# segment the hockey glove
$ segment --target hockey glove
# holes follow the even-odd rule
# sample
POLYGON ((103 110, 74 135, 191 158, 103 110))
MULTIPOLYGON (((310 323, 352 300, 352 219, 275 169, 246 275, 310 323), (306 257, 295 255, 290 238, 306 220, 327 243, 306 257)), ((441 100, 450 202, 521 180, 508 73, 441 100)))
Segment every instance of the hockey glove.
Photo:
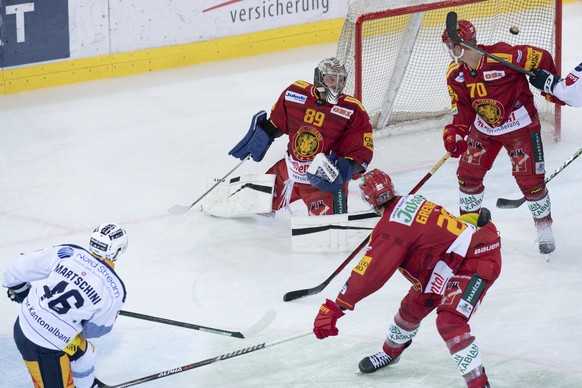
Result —
POLYGON ((318 339, 323 339, 329 336, 336 336, 339 332, 336 326, 337 319, 343 316, 343 312, 337 304, 326 298, 326 302, 320 306, 319 312, 315 319, 313 332, 318 339))
POLYGON ((250 155, 254 161, 258 162, 262 160, 273 141, 274 140, 264 129, 267 119, 267 113, 264 111, 260 111, 254 115, 249 130, 245 136, 228 154, 233 156, 238 159, 243 160, 250 155))
POLYGON ((533 76, 530 76, 529 81, 531 85, 540 90, 544 92, 549 94, 553 94, 553 90, 555 86, 561 79, 560 77, 551 73, 546 70, 542 69, 532 69, 533 76))
POLYGON ((8 287, 7 294, 8 298, 12 301, 19 303, 19 304, 23 302, 24 300, 28 295, 30 290, 31 284, 27 282, 14 286, 9 288, 8 287))
POLYGON ((467 149, 467 143, 465 140, 466 130, 456 125, 450 124, 446 126, 443 132, 444 149, 451 153, 452 158, 457 158, 464 153, 467 149))
POLYGON ((334 163, 333 159, 333 155, 331 156, 326 156, 329 163, 337 169, 338 173, 334 180, 330 181, 327 179, 325 174, 313 174, 308 170, 306 174, 309 182, 313 186, 325 192, 338 192, 344 183, 349 181, 352 177, 353 173, 353 166, 350 160, 342 157, 338 158, 334 163))

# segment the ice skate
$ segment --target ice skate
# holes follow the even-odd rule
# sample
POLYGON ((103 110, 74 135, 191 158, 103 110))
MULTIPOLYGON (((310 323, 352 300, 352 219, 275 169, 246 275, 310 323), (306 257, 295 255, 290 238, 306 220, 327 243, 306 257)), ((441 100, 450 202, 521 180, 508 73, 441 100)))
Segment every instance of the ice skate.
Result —
POLYGON ((539 250, 541 254, 547 255, 555 251, 555 242, 552 229, 550 223, 536 222, 537 235, 537 239, 539 250))
POLYGON ((383 351, 381 351, 373 355, 363 358, 358 365, 359 369, 362 373, 371 373, 377 370, 386 366, 396 364, 399 360, 401 356, 391 357, 383 351))
MULTIPOLYGON (((364 358, 363 358, 358 365, 359 369, 362 373, 371 373, 386 366, 395 364, 400 360, 400 355, 392 357, 387 354, 383 350, 375 354, 364 358)), ((411 340, 404 345, 403 350, 407 348, 411 344, 411 340)))

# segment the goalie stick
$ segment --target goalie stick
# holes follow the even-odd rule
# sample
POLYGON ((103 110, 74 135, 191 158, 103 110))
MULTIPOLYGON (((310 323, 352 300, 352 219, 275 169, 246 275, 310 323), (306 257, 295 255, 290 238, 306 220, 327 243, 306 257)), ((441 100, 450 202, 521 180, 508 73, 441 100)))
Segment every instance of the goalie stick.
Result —
MULTIPOLYGON (((283 296, 283 300, 286 302, 317 294, 323 290, 350 262, 367 244, 371 235, 370 233, 356 248, 340 265, 324 282, 315 287, 306 289, 302 289, 288 292, 283 296)), ((415 194, 428 180, 446 161, 451 155, 448 151, 433 167, 417 184, 408 194, 415 194)))
POLYGON ((254 335, 263 330, 271 323, 272 323, 276 316, 276 312, 274 310, 270 310, 256 323, 248 329, 242 332, 237 332, 188 323, 147 315, 139 313, 121 310, 119 314, 123 316, 150 321, 170 325, 201 331, 214 334, 239 338, 244 339, 250 336, 254 335))
POLYGON ((168 210, 169 213, 175 215, 179 215, 183 214, 189 210, 193 207, 209 193, 214 189, 221 183, 237 169, 246 161, 251 157, 249 156, 244 159, 239 163, 231 170, 224 176, 220 179, 209 189, 197 199, 189 206, 179 205, 175 205, 168 210))
MULTIPOLYGON (((512 199, 498 198, 497 203, 496 201, 496 206, 501 209, 512 209, 517 208, 523 204, 527 200, 523 197, 519 199, 512 199)), ((582 154, 582 148, 581 148, 576 152, 548 177, 545 180, 546 185, 550 181, 557 175, 581 154, 582 154)))
POLYGON ((458 26, 457 21, 457 16, 456 12, 452 11, 447 14, 446 19, 446 30, 449 37, 454 43, 462 46, 469 49, 480 53, 510 68, 528 76, 533 76, 534 74, 532 72, 518 66, 501 58, 490 53, 476 46, 473 46, 465 42, 458 36, 457 31, 458 26))
POLYGON ((271 347, 288 342, 305 337, 312 334, 311 330, 309 333, 305 333, 300 335, 275 342, 270 343, 264 342, 260 344, 240 349, 234 351, 193 363, 170 369, 144 377, 132 380, 127 382, 114 385, 103 384, 103 388, 123 388, 132 386, 155 380, 173 375, 193 369, 246 354, 271 347))

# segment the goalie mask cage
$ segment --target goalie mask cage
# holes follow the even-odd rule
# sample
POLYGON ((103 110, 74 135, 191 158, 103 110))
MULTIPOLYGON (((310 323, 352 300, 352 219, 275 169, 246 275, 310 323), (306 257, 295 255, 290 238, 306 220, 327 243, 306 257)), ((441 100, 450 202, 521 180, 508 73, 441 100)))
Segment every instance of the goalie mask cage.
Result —
MULTIPOLYGON (((561 0, 451 0, 447 1, 421 0, 358 0, 350 6, 338 43, 337 57, 344 62, 350 74, 344 92, 361 100, 369 114, 376 134, 391 135, 434 128, 441 128, 452 121, 451 105, 446 84, 446 71, 452 60, 442 42, 441 37, 446 25, 446 16, 449 11, 455 11, 460 19, 467 19, 475 25, 477 33, 477 43, 487 45, 503 41, 512 45, 527 44, 548 50, 554 58, 559 73, 561 69, 561 0), (517 27, 519 31, 517 35, 510 33, 511 27, 517 27)), ((544 134, 549 134, 558 142, 560 137, 560 107, 545 100, 537 89, 532 89, 542 124, 544 134)))

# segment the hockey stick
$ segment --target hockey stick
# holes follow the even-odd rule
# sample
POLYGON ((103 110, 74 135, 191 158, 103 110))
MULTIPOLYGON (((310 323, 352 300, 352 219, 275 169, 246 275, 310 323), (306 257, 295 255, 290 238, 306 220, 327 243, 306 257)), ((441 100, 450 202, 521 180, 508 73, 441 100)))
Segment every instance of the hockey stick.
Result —
POLYGON ((138 313, 121 310, 119 314, 123 316, 145 320, 175 326, 192 329, 214 334, 239 338, 243 339, 253 335, 261 331, 269 325, 276 317, 276 313, 274 310, 270 310, 256 323, 244 332, 237 332, 208 327, 200 325, 182 322, 138 313))
MULTIPOLYGON (((519 199, 512 199, 498 198, 496 205, 498 208, 505 209, 512 209, 517 208, 523 204, 527 200, 523 197, 519 199)), ((548 177, 545 180, 546 185, 550 181, 573 161, 582 154, 582 148, 574 153, 574 155, 567 160, 557 169, 548 177)))
POLYGON ((123 388, 136 385, 155 380, 173 375, 193 369, 218 362, 253 352, 271 347, 305 337, 313 334, 310 332, 293 337, 271 343, 264 342, 257 345, 237 350, 200 361, 164 371, 116 385, 104 385, 103 388, 123 388))
POLYGON ((183 214, 189 210, 193 207, 209 193, 214 189, 245 162, 250 159, 250 155, 239 163, 231 170, 224 176, 220 179, 209 189, 197 199, 189 206, 179 205, 175 205, 168 210, 169 213, 175 215, 179 215, 183 214))
POLYGON ((501 58, 490 53, 485 51, 477 46, 473 46, 465 42, 458 36, 457 31, 458 26, 457 21, 457 15, 455 11, 451 11, 447 14, 446 21, 446 30, 449 37, 454 43, 462 46, 469 49, 480 53, 506 66, 523 74, 530 76, 534 75, 532 72, 518 66, 501 58))
MULTIPOLYGON (((284 302, 291 301, 316 294, 322 291, 350 262, 367 244, 371 234, 366 237, 344 261, 340 265, 324 282, 315 287, 287 292, 283 297, 284 302)), ((417 184, 408 194, 415 194, 428 180, 445 162, 451 155, 448 151, 433 167, 417 184)))

